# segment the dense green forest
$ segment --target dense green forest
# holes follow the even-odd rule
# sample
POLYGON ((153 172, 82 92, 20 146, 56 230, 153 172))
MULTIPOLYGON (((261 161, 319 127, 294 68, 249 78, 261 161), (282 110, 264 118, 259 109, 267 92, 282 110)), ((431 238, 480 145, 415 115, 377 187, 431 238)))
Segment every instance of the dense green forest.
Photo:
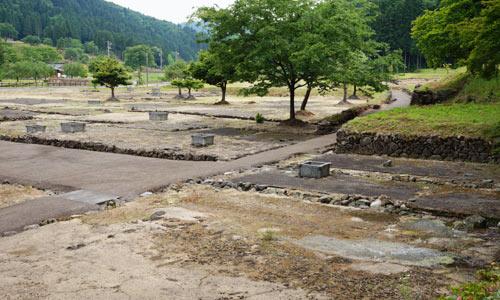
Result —
POLYGON ((377 17, 374 22, 371 24, 376 33, 376 39, 381 42, 388 43, 393 50, 401 49, 404 63, 407 67, 407 70, 411 70, 421 68, 426 66, 426 62, 411 36, 412 23, 417 17, 421 15, 427 10, 432 10, 438 7, 439 0, 369 0, 378 7, 377 17))
POLYGON ((83 42, 94 41, 101 51, 105 50, 107 40, 113 42, 113 50, 120 58, 127 47, 138 44, 146 44, 159 47, 166 53, 178 52, 182 58, 189 60, 195 58, 202 45, 198 44, 196 40, 196 32, 191 28, 152 18, 102 0, 0 0, 0 22, 12 24, 19 34, 19 39, 32 35, 42 38, 49 38, 55 46, 58 39, 69 37, 81 40, 83 42))

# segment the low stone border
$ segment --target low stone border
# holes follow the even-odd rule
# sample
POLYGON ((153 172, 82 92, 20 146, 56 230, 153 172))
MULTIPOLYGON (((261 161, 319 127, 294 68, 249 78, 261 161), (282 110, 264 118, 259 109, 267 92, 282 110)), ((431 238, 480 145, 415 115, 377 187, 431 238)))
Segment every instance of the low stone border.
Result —
POLYGON ((366 155, 386 155, 396 157, 405 157, 437 160, 460 161, 466 161, 484 163, 500 163, 500 155, 493 153, 493 144, 485 140, 478 138, 454 137, 424 136, 406 136, 398 134, 387 135, 372 133, 361 133, 342 130, 337 131, 337 143, 334 149, 336 153, 352 153, 366 155))
POLYGON ((448 100, 454 96, 459 92, 451 89, 443 89, 435 91, 428 89, 415 88, 414 92, 412 94, 411 105, 430 105, 444 102, 448 100))
POLYGON ((119 148, 113 145, 107 145, 99 143, 74 141, 68 140, 46 139, 33 136, 21 136, 15 137, 0 135, 0 140, 29 144, 36 144, 66 148, 73 149, 77 149, 100 152, 104 152, 131 155, 154 158, 177 160, 200 161, 218 161, 217 157, 209 155, 198 155, 191 153, 180 153, 172 151, 148 150, 140 150, 119 148))
POLYGON ((370 109, 379 109, 381 106, 371 105, 366 105, 362 106, 356 106, 341 112, 341 113, 326 118, 318 123, 317 134, 328 134, 337 131, 341 126, 349 121, 354 119, 370 109))

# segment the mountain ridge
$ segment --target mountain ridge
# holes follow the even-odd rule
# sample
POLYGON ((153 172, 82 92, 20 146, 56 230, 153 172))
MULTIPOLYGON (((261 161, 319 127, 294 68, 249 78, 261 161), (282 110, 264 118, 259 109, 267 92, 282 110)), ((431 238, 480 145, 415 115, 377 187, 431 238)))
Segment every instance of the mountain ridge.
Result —
POLYGON ((197 32, 189 27, 162 20, 157 19, 104 0, 0 0, 0 22, 11 23, 19 33, 19 39, 28 35, 33 35, 52 39, 54 45, 59 38, 69 37, 81 40, 82 42, 93 41, 98 45, 100 49, 105 49, 107 40, 113 42, 114 50, 119 57, 126 47, 141 44, 146 44, 162 48, 166 52, 178 52, 182 58, 189 60, 195 58, 198 52, 204 46, 197 43, 196 38, 197 32))

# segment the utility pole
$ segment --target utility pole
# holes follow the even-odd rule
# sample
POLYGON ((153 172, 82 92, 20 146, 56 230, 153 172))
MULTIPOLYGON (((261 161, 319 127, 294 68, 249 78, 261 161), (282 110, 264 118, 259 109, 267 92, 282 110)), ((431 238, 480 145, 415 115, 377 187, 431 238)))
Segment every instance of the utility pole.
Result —
POLYGON ((149 56, 147 52, 145 52, 146 58, 146 85, 148 88, 149 82, 149 67, 148 69, 149 63, 149 59, 148 55, 149 56))
POLYGON ((160 54, 160 69, 163 69, 163 51, 161 48, 159 52, 160 54))
POLYGON ((112 45, 112 42, 111 41, 107 41, 107 55, 109 58, 110 54, 112 45))

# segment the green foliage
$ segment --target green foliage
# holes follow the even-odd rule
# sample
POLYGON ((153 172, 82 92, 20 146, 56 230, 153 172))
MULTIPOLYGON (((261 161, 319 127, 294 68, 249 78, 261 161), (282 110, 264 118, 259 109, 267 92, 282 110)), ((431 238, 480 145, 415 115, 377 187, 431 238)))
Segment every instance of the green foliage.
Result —
POLYGON ((378 6, 378 13, 375 19, 371 24, 376 33, 376 41, 383 42, 389 44, 391 50, 401 50, 404 58, 406 69, 412 69, 419 68, 424 66, 424 61, 414 42, 411 37, 411 32, 412 22, 419 16, 423 14, 425 10, 437 8, 438 0, 369 0, 378 6))
POLYGON ((130 47, 125 50, 124 55, 125 61, 125 65, 130 67, 134 69, 139 69, 144 66, 149 67, 156 67, 155 59, 153 53, 153 49, 146 45, 138 45, 136 46, 130 47))
POLYGON ((37 45, 42 43, 40 37, 32 35, 28 35, 22 39, 23 42, 32 45, 37 45))
POLYGON ((475 74, 480 74, 484 77, 489 78, 494 77, 498 72, 498 65, 500 61, 500 38, 500 2, 493 0, 480 1, 470 0, 443 0, 438 10, 427 12, 414 22, 412 34, 416 41, 418 46, 432 67, 438 67, 448 63, 455 67, 466 65, 469 71, 475 74))
POLYGON ((80 63, 70 63, 64 65, 64 71, 65 75, 72 77, 87 77, 88 73, 86 66, 80 63))
POLYGON ((72 48, 77 49, 83 49, 83 45, 81 41, 80 40, 66 37, 64 37, 58 39, 56 45, 57 43, 57 48, 62 49, 72 48))
POLYGON ((48 38, 44 38, 42 41, 42 44, 50 46, 53 46, 53 42, 52 39, 48 38))
MULTIPOLYGON (((103 0, 70 0, 66 1, 42 0, 10 0, 0 2, 0 21, 12 24, 22 37, 29 35, 35 35, 44 38, 50 38, 54 41, 64 38, 70 38, 77 39, 83 42, 93 41, 101 49, 106 49, 106 42, 110 40, 113 44, 112 50, 119 55, 128 47, 139 44, 146 44, 156 46, 164 50, 164 53, 179 51, 181 57, 188 60, 195 59, 197 52, 204 46, 196 44, 196 33, 193 29, 168 22, 155 19, 103 0)), ((78 48, 73 45, 66 47, 78 48)))
POLYGON ((441 296, 440 300, 455 300, 459 299, 484 300, 491 300, 500 299, 500 268, 497 266, 493 266, 489 269, 481 270, 476 273, 477 281, 468 283, 462 285, 451 289, 451 295, 442 297, 441 296))
POLYGON ((54 69, 45 63, 41 62, 24 61, 21 61, 8 65, 6 69, 5 77, 18 80, 23 79, 33 79, 36 81, 42 78, 46 78, 52 75, 54 73, 54 69))
POLYGON ((208 51, 204 51, 200 53, 198 61, 192 63, 189 69, 192 76, 209 84, 221 88, 222 92, 222 97, 221 102, 225 102, 226 91, 228 82, 231 80, 235 79, 236 73, 235 65, 227 56, 223 55, 223 51, 224 47, 218 47, 214 41, 208 51))
POLYGON ((345 125, 344 128, 358 132, 397 133, 405 135, 428 135, 457 136, 478 137, 490 140, 494 139, 494 128, 499 128, 500 118, 500 105, 496 104, 478 104, 474 103, 462 104, 457 104, 443 104, 428 106, 414 106, 406 108, 400 108, 382 112, 354 119, 345 125))
POLYGON ((18 34, 17 30, 15 28, 12 24, 6 23, 0 23, 0 37, 5 38, 10 38, 12 39, 17 38, 18 34))
POLYGON ((100 56, 91 61, 89 68, 90 72, 92 72, 94 78, 93 83, 103 85, 111 89, 112 94, 111 99, 115 99, 114 90, 117 86, 122 85, 130 85, 129 81, 131 77, 127 72, 125 66, 118 60, 116 58, 104 56, 100 56))
POLYGON ((168 81, 172 81, 178 79, 182 79, 186 78, 190 75, 189 72, 189 65, 183 60, 178 60, 171 64, 169 65, 164 68, 164 80, 168 81))
POLYGON ((182 80, 182 86, 187 89, 188 89, 188 96, 191 97, 192 97, 191 92, 193 90, 198 90, 202 88, 203 88, 204 85, 202 81, 189 77, 182 80))
POLYGON ((34 46, 23 44, 13 46, 13 50, 15 54, 14 61, 39 61, 47 63, 53 63, 61 60, 61 56, 55 48, 45 45, 38 45, 34 46))
POLYGON ((238 79, 256 83, 249 91, 263 95, 272 87, 288 86, 290 97, 290 119, 295 119, 295 91, 305 85, 312 86, 319 85, 321 80, 333 72, 339 63, 350 53, 362 49, 364 42, 373 34, 367 22, 367 13, 370 7, 365 1, 329 0, 318 2, 310 0, 285 1, 267 0, 257 1, 247 0, 237 0, 229 9, 203 8, 196 14, 209 28, 209 40, 215 42, 228 53, 227 57, 236 67, 238 79))
POLYGON ((99 49, 95 42, 91 41, 90 42, 86 42, 84 45, 84 49, 85 53, 89 54, 90 55, 97 55, 99 51, 99 49))
POLYGON ((257 116, 256 114, 255 119, 256 123, 261 124, 265 122, 265 119, 261 113, 257 113, 257 116))
POLYGON ((70 60, 75 62, 78 61, 86 60, 86 54, 85 54, 83 49, 79 48, 66 48, 64 51, 64 57, 66 60, 70 60))

